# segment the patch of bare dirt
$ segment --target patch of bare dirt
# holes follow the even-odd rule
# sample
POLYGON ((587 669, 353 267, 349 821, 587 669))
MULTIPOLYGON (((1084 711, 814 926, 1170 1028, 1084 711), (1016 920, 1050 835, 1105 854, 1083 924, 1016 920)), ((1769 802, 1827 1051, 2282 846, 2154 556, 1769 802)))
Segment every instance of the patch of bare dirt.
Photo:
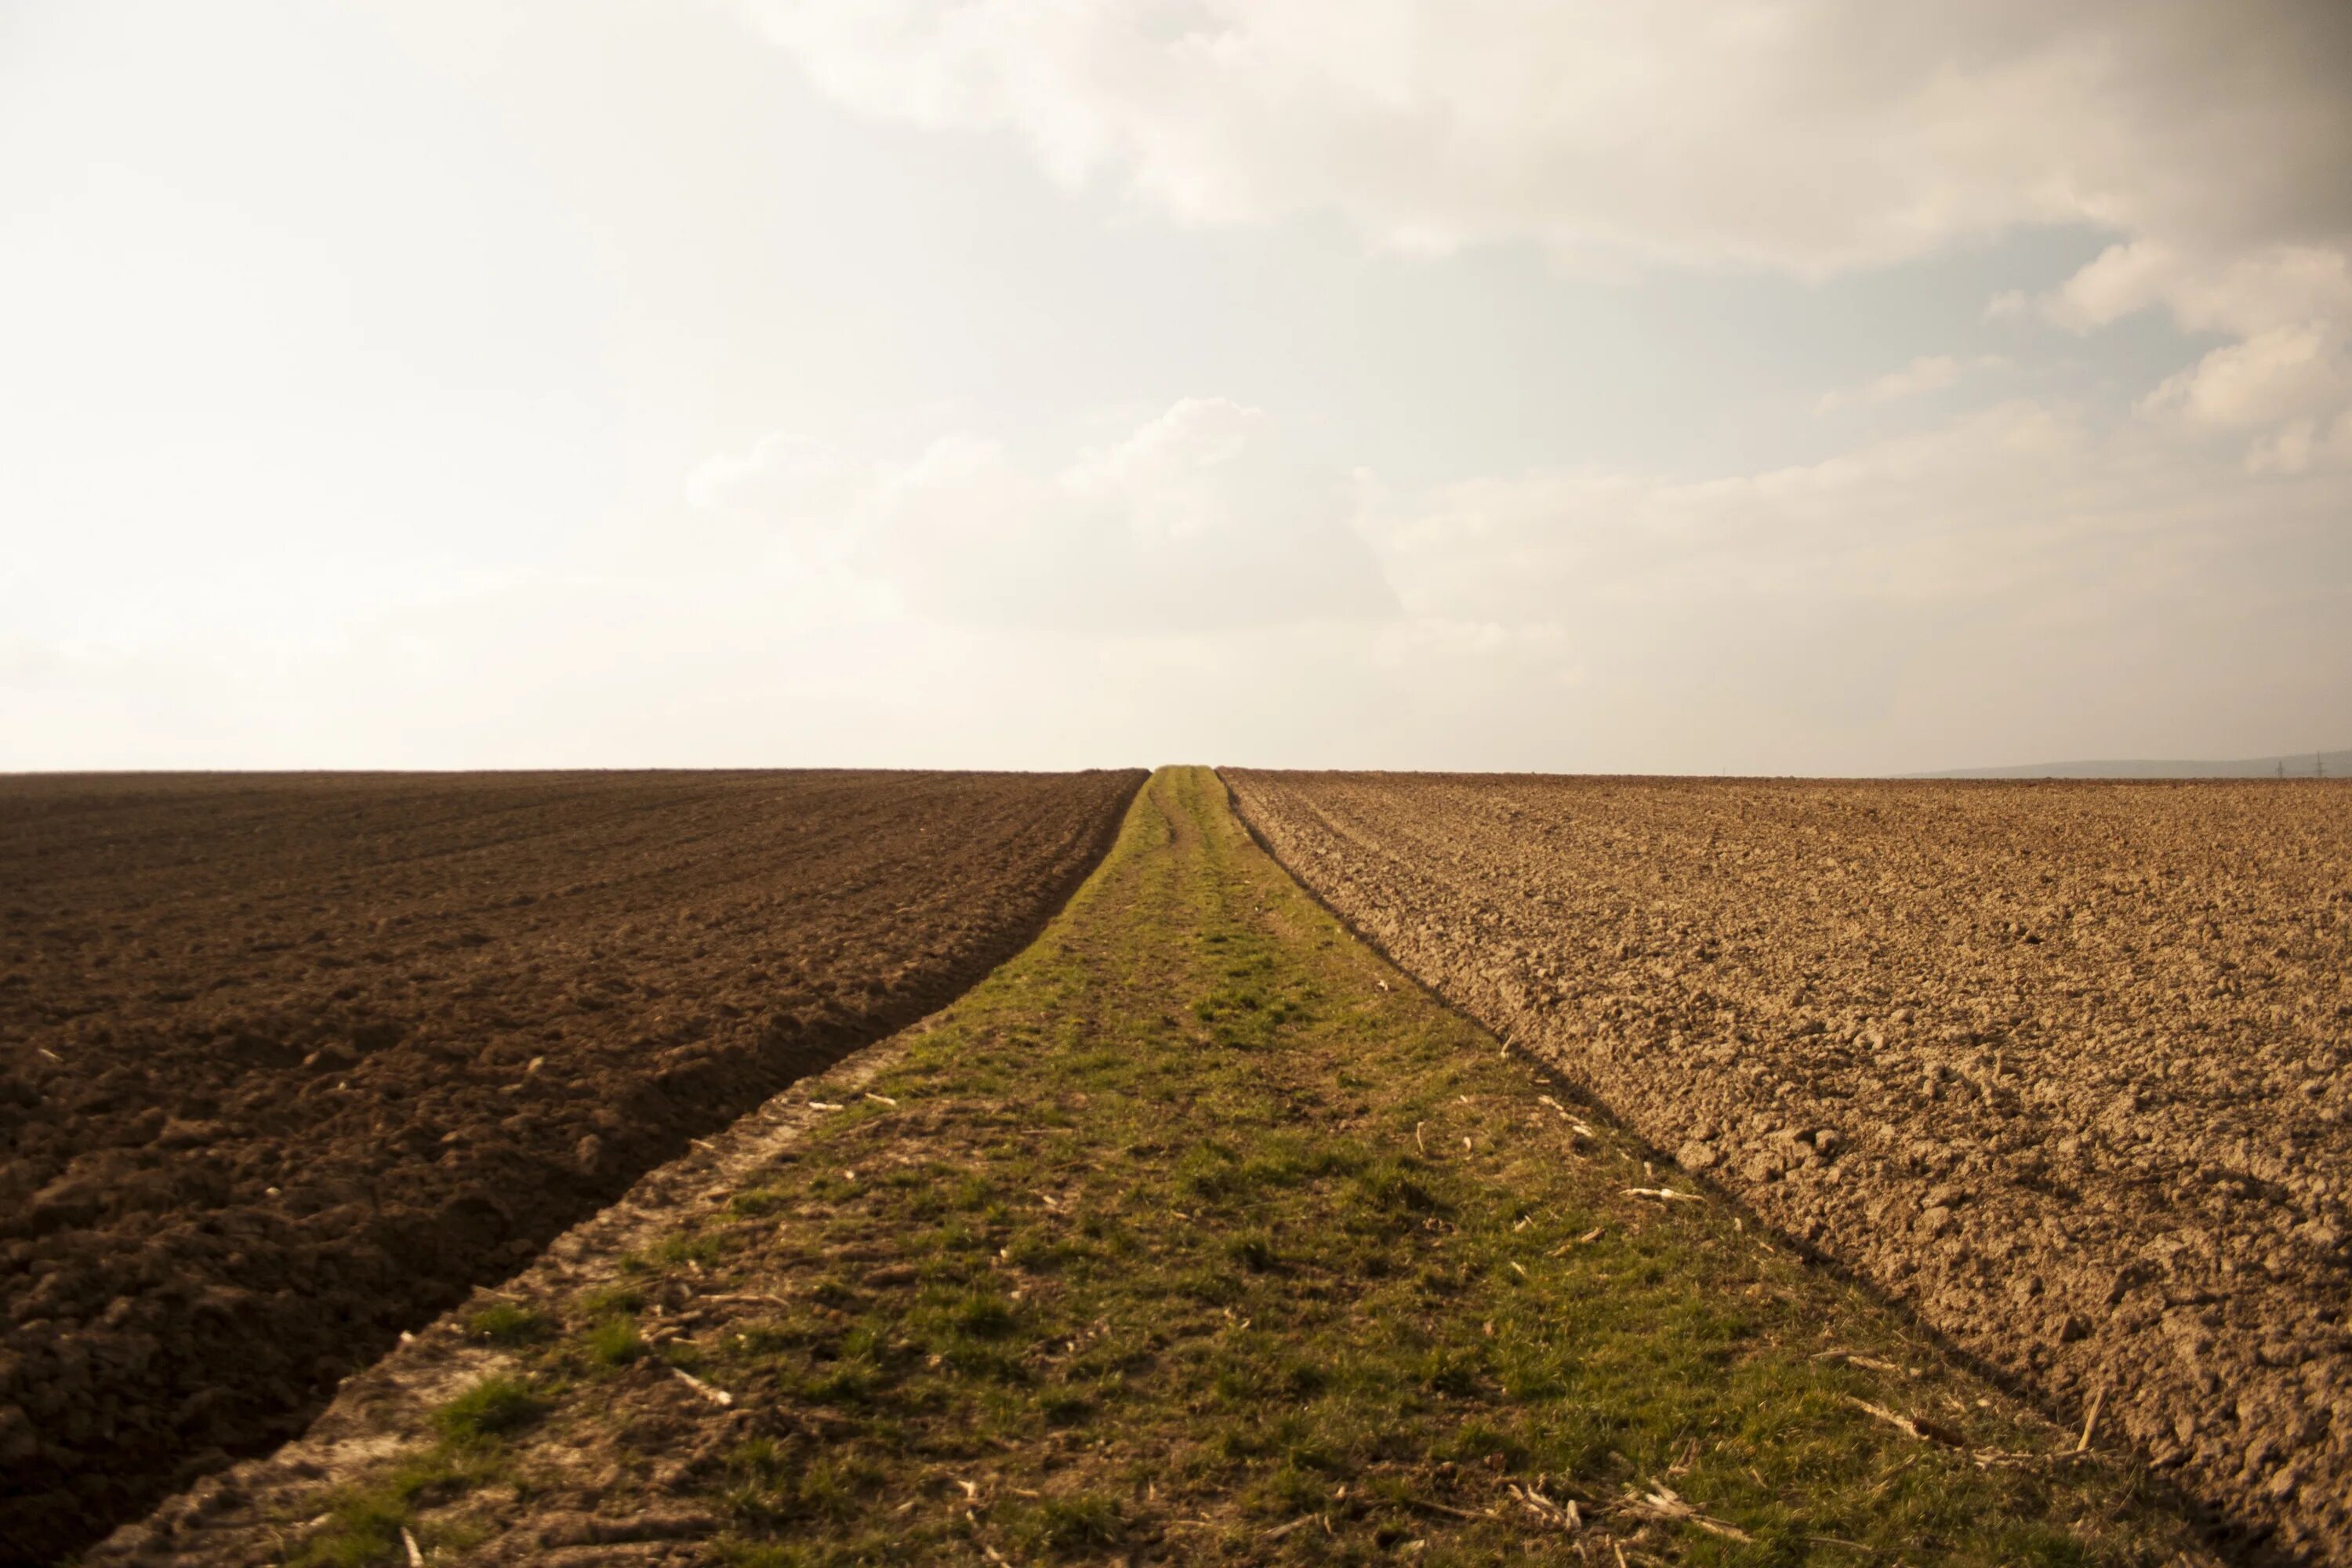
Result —
POLYGON ((1837 784, 1233 772, 1227 776, 1244 816, 1305 884, 1431 986, 1580 1080, 1660 1149, 1736 1192, 1772 1221, 1906 1299, 1959 1343, 2137 1447, 2273 1545, 2332 1561, 2352 1556, 2352 790, 2337 784, 1837 784))
POLYGON ((87 1542, 175 1487, 299 1433, 341 1379, 480 1282, 502 1278, 646 1172, 803 1075, 933 1010, 1024 945, 1106 850, 1142 774, 742 773, 50 777, 0 779, 0 1563, 46 1563, 87 1542))

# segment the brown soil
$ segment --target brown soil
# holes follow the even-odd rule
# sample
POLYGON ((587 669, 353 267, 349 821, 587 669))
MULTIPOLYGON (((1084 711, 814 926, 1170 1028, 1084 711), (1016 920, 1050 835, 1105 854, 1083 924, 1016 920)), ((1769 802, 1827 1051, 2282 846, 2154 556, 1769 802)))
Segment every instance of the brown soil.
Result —
POLYGON ((2352 1213, 2352 791, 2336 784, 1874 784, 1232 773, 1244 816, 1300 879, 1412 972, 1499 1032, 1554 1060, 1679 1162, 1735 1191, 1775 1223, 1915 1303, 1927 1321, 2079 1417, 2089 1408, 2254 1535, 2298 1555, 2352 1560, 2352 1334, 2347 1321, 2352 1213))
POLYGON ((0 780, 0 1563, 41 1563, 73 1551, 195 1476, 297 1434, 345 1376, 479 1283, 509 1275, 555 1235, 785 1083, 931 1011, 1024 945, 1108 847, 1141 773, 1049 775, 741 773, 646 774, 37 777, 0 780))

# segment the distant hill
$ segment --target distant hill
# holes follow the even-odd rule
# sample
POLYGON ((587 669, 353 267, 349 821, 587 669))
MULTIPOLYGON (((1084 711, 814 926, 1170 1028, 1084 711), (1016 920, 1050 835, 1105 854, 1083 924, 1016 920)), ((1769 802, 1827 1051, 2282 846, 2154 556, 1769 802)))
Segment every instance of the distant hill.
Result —
POLYGON ((2271 778, 2279 776, 2310 778, 2319 770, 2331 778, 2352 778, 2352 750, 2338 750, 2316 754, 2311 752, 2231 761, 2091 761, 1956 770, 1909 776, 1942 780, 2056 778, 2110 779, 2271 778))

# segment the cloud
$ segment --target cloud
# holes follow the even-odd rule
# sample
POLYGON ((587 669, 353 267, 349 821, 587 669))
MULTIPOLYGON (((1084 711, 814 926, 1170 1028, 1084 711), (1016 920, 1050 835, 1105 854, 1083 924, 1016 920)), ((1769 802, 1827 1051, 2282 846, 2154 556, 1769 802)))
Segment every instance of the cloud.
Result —
POLYGON ((782 541, 895 589, 912 613, 949 624, 1125 635, 1384 617, 1395 614, 1395 598, 1349 517, 1354 500, 1343 476, 1320 470, 1291 455, 1263 412, 1223 398, 1186 398, 1108 447, 1078 454, 1050 472, 1022 462, 997 442, 966 433, 942 437, 909 460, 853 471, 820 460, 782 436, 769 436, 745 452, 716 455, 698 467, 685 483, 690 500, 765 519, 782 541))
MULTIPOLYGON (((2019 399, 1815 463, 1695 481, 1592 469, 1496 477, 1385 500, 1368 524, 1420 641, 1466 688, 1492 687, 1488 721, 1507 723, 1513 705, 1613 739, 1623 766, 1822 768, 1848 744, 1888 769, 2007 748, 2063 751, 2071 741, 2126 751, 2178 731, 2194 712, 2209 736, 2242 722, 2244 738, 2340 721, 2352 578, 2352 468, 2325 469, 2315 451, 2286 449, 2256 479, 2142 420, 2110 426, 2070 408, 2019 399)), ((2297 428, 2310 447, 2352 443, 2348 423, 2297 428)))
POLYGON ((1381 245, 1440 250, 1497 239, 1533 238, 1570 259, 1769 265, 1812 273, 1912 257, 2019 224, 2086 222, 2136 235, 2203 234, 2234 245, 2340 238, 2352 226, 2338 153, 2352 142, 2352 16, 2327 0, 2263 0, 2225 9, 2188 0, 2102 0, 2061 6, 1969 0, 1891 10, 1865 0, 1691 0, 1634 7, 1515 0, 1173 0, 1040 5, 1017 0, 743 0, 751 16, 834 96, 867 112, 924 125, 1009 130, 1067 183, 1106 178, 1181 221, 1219 223, 1338 210, 1381 245))
POLYGON ((2252 474, 2299 474, 2315 468, 2338 467, 2352 468, 2352 409, 2326 424, 2313 416, 2294 419, 2252 447, 2246 456, 2246 468, 2252 474))
POLYGON ((2273 329, 2208 353, 2197 364, 2165 380, 2142 404, 2150 412, 2176 413, 2193 424, 2226 430, 2275 426, 2308 415, 2312 409, 2352 406, 2352 360, 2347 360, 2342 329, 2333 322, 2322 321, 2273 329))
MULTIPOLYGON (((2030 303, 2042 320, 2082 335, 2143 310, 2164 310, 2183 330, 2232 338, 2159 384, 2140 402, 2141 412, 2194 432, 2261 432, 2245 458, 2255 471, 2280 471, 2329 459, 2336 444, 2314 437, 2330 419, 2352 419, 2352 250, 2316 246, 2276 245, 2234 254, 2142 238, 2112 246, 2056 289, 2030 303)), ((1993 303, 2002 313, 2021 313, 2028 306, 2022 295, 2007 295, 1993 303)))
POLYGON ((2028 754, 2265 753, 2341 725, 2352 638, 2352 468, 2324 460, 2332 445, 2352 454, 2352 424, 2299 423, 2258 475, 2159 426, 2017 398, 1814 462, 1693 480, 1602 468, 1496 475, 1429 487, 1331 480, 1290 455, 1278 421, 1230 401, 1182 402, 1101 447, 1039 462, 966 434, 884 464, 821 460, 792 439, 748 443, 713 473, 728 482, 686 519, 778 546, 667 562, 589 561, 355 618, 302 647, 257 643, 247 614, 115 649, 0 638, 14 725, 0 739, 0 765, 1089 765, 1177 758, 1275 764, 1631 771, 1890 772, 2028 754))
MULTIPOLYGON (((1640 7, 1535 0, 1118 0, 1042 6, 1021 0, 739 0, 824 90, 865 113, 917 124, 1009 132, 1067 184, 1107 184, 1182 223, 1225 224, 1337 213, 1379 246, 1424 252, 1532 240, 1568 266, 1609 272, 1646 265, 1775 268, 1811 277, 1914 258, 2028 226, 2086 226, 2119 236, 2116 245, 2049 295, 2000 294, 1989 317, 2039 316, 2081 332, 2151 308, 2241 345, 2149 402, 2210 428, 2238 428, 2239 410, 2269 409, 2255 438, 2277 443, 2294 419, 2327 420, 2352 318, 2352 184, 2342 172, 2352 127, 2352 8, 2336 0, 1950 1, 1891 8, 1869 0, 1673 0, 1640 7), (2293 359, 2294 331, 2318 326, 2332 371, 2320 376, 2293 359)), ((1904 396, 1939 384, 1889 381, 1879 395, 1904 396)))
POLYGON ((693 468, 683 482, 683 495, 688 505, 698 510, 770 508, 804 502, 811 490, 844 477, 838 459, 813 444, 795 440, 782 433, 769 433, 745 450, 715 452, 693 468))
POLYGON ((2159 242, 2145 240, 2112 247, 2037 304, 2045 320, 2084 334, 2143 310, 2165 310, 2183 329, 2232 338, 2161 382, 2139 402, 2142 413, 2191 432, 2254 434, 2244 461, 2253 471, 2291 471, 2340 457, 2340 444, 2321 435, 2327 426, 2352 423, 2352 261, 2344 251, 2307 247, 2276 247, 2240 256, 2193 255, 2159 242))
POLYGON ((2045 320, 2081 334, 2145 310, 2165 308, 2185 330, 2246 336, 2315 320, 2352 318, 2352 260, 2341 247, 2280 244, 2242 252, 2196 251, 2153 238, 2113 245, 2037 304, 2045 320))
POLYGON ((1376 537, 1413 615, 1507 625, 1589 621, 1605 605, 1649 607, 1671 616, 1709 617, 1732 606, 1849 605, 1865 598, 1901 605, 2033 589, 2034 565, 2103 537, 2108 513, 2129 486, 2118 471, 2119 456, 2074 413, 2019 399, 1930 430, 1873 443, 1822 462, 1691 482, 1601 470, 1544 473, 1441 487, 1423 504, 1390 513, 1376 537), (2107 492, 2084 521, 2068 511, 2086 486, 2107 492))
POLYGON ((1815 412, 1826 414, 1843 406, 1883 405, 1950 388, 1969 372, 2000 368, 2008 363, 2000 356, 1985 355, 1963 362, 1948 354, 1915 358, 1909 364, 1878 377, 1859 388, 1832 390, 1817 400, 1815 412))

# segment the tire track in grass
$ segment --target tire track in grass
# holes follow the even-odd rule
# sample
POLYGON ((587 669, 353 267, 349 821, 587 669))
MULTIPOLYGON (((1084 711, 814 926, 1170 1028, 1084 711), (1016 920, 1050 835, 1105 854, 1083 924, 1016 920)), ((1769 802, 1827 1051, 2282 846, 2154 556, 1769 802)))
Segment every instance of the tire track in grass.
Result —
POLYGON ((1967 1376, 1888 1310, 1763 1243, 1722 1205, 1671 1193, 1630 1142, 1547 1100, 1541 1078, 1351 938, 1246 837, 1206 769, 1157 774, 1103 866, 1038 943, 927 1026, 811 1089, 806 1132, 678 1213, 662 1236, 598 1270, 525 1276, 502 1302, 455 1325, 503 1342, 436 1420, 411 1414, 402 1448, 348 1475, 246 1492, 146 1544, 195 1561, 287 1562, 429 1562, 1182 1563, 2137 1563, 2201 1559, 2192 1533, 2138 1474, 1967 1376))

